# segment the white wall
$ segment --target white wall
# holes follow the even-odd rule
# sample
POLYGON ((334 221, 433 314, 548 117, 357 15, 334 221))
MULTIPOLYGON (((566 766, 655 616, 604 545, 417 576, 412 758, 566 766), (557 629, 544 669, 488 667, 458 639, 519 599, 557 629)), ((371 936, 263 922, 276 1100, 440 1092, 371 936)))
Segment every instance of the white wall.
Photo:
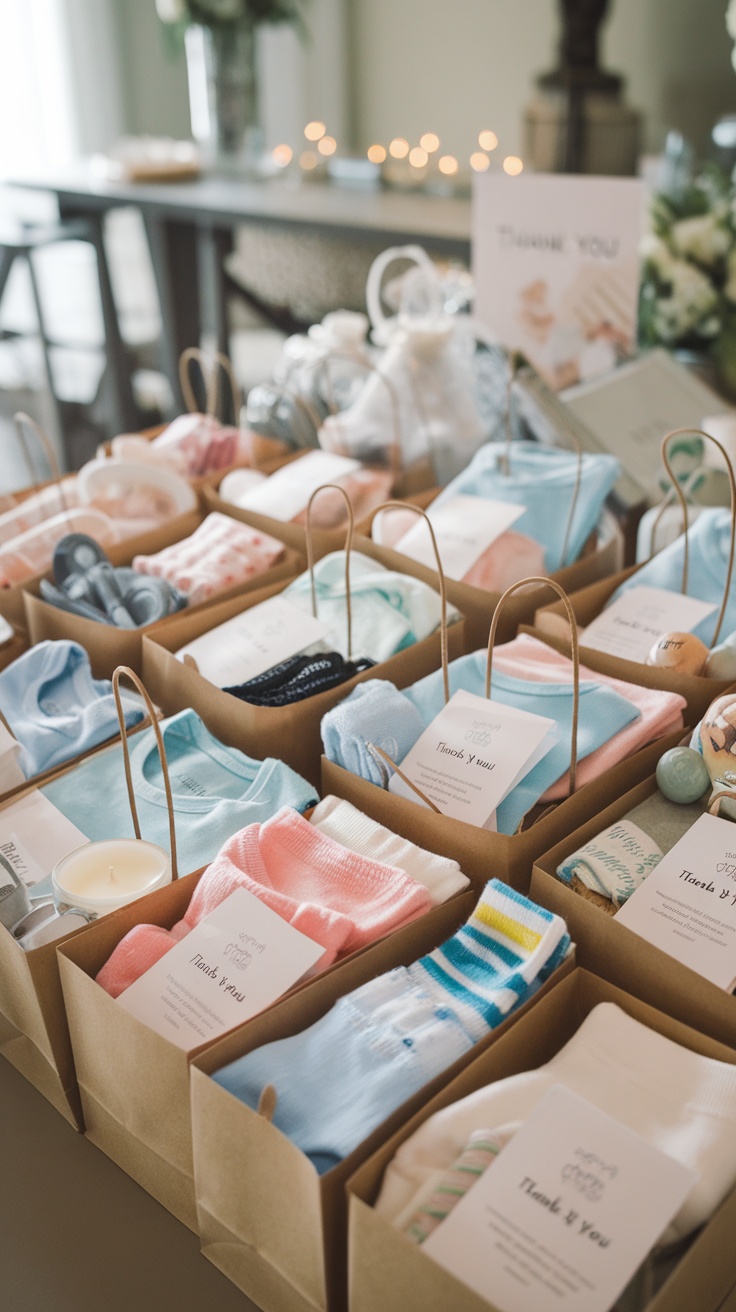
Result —
MULTIPOLYGON (((467 159, 479 128, 490 127, 499 135, 502 153, 518 153, 521 141, 520 117, 536 74, 554 66, 558 26, 556 0, 387 0, 349 0, 352 37, 351 85, 354 102, 355 144, 364 150, 371 141, 387 141, 396 134, 416 140, 423 131, 437 131, 445 148, 467 159)), ((730 65, 730 44, 723 21, 727 0, 615 0, 603 41, 604 65, 627 76, 629 101, 645 113, 646 150, 660 149, 667 127, 678 126, 697 138, 699 146, 717 114, 736 108, 736 77, 730 65)))

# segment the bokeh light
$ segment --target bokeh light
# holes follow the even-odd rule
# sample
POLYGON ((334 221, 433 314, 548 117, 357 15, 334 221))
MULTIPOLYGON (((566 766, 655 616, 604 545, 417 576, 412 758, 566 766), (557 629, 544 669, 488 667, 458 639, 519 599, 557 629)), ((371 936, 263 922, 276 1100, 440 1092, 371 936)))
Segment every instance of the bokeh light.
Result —
POLYGON ((367 151, 367 157, 372 163, 381 164, 386 160, 387 154, 385 147, 379 144, 372 144, 367 151))
POLYGON ((318 142, 325 134, 326 130, 326 126, 324 122, 315 120, 308 123, 304 130, 304 135, 309 141, 318 142))
POLYGON ((458 172, 458 160, 452 155, 447 154, 440 157, 438 164, 439 171, 447 176, 452 176, 458 172))
POLYGON ((482 130, 478 136, 478 145, 485 151, 492 151, 498 146, 498 139, 496 134, 490 130, 482 130))
POLYGON ((335 138, 330 136, 324 136, 319 141, 317 145, 318 151, 324 156, 330 156, 334 154, 337 148, 337 142, 335 138))
POLYGON ((436 152, 440 146, 440 138, 434 132, 428 132, 421 135, 419 143, 421 148, 425 150, 429 154, 436 152))
POLYGON ((416 168, 422 168, 426 166, 429 157, 427 151, 421 147, 414 147, 409 154, 409 161, 412 166, 416 168))
POLYGON ((524 166, 521 158, 514 156, 507 156, 503 162, 503 169, 509 176, 518 176, 523 170, 524 166))
POLYGON ((293 157, 293 152, 291 147, 287 144, 283 143, 276 146, 272 152, 272 157, 275 163, 280 167, 285 167, 289 165, 293 157))
POLYGON ((299 157, 299 166, 305 170, 312 170, 318 166, 319 162, 319 157, 314 151, 308 150, 301 153, 299 157))
POLYGON ((390 142, 389 148, 389 152, 394 159, 404 159, 409 153, 410 148, 409 143, 405 138, 397 137, 390 142))
POLYGON ((487 155, 480 151, 472 153, 470 157, 470 167, 476 172, 486 172, 490 166, 490 161, 487 155))

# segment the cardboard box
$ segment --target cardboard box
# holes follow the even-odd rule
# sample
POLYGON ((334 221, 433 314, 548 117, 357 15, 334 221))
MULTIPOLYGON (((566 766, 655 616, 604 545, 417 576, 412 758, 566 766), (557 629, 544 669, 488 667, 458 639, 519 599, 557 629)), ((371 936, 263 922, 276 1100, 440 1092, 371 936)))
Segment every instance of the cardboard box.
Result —
MULTIPOLYGON (((40 594, 40 579, 23 587, 25 619, 31 643, 52 639, 69 639, 80 643, 89 653, 94 677, 110 679, 117 665, 124 664, 141 673, 143 635, 156 633, 180 615, 195 615, 229 598, 246 596, 272 584, 283 584, 300 573, 304 566, 303 558, 290 548, 285 546, 283 557, 268 570, 254 579, 227 589, 214 597, 161 620, 134 630, 122 629, 69 613, 43 600, 40 594)), ((130 549, 130 544, 122 544, 111 558, 115 564, 129 565, 136 554, 150 554, 189 536, 205 518, 199 514, 191 516, 186 532, 162 542, 159 532, 139 538, 134 553, 130 549), (159 538, 157 545, 141 545, 155 536, 159 538)))
MULTIPOLYGON (((720 680, 684 674, 623 659, 586 647, 583 640, 580 645, 580 661, 593 670, 643 686, 677 692, 687 700, 690 723, 694 723, 700 719, 712 701, 732 686, 730 680, 720 680)), ((585 587, 571 595, 570 599, 579 627, 583 628, 599 615, 618 587, 627 579, 637 573, 641 566, 633 566, 611 577, 585 587)), ((569 656, 570 648, 565 611, 561 602, 541 606, 535 613, 533 628, 523 630, 536 634, 569 656)))
MULTIPOLYGON (((707 1038, 579 967, 565 978, 505 1034, 480 1055, 417 1112, 354 1173, 348 1183, 350 1222, 349 1238, 350 1312, 467 1312, 494 1312, 494 1307, 436 1263, 372 1208, 385 1170, 400 1144, 434 1113, 483 1086, 545 1063, 567 1042, 593 1007, 604 1000, 615 1003, 636 1019, 670 1039, 704 1055, 732 1064, 736 1063, 736 1051, 707 1038)), ((734 1262, 731 1238, 736 1217, 736 1194, 734 1190, 694 1240, 669 1279, 647 1306, 649 1312, 716 1312, 734 1285, 734 1262)))
MULTIPOLYGON (((402 688, 440 667, 440 636, 439 631, 339 686, 289 706, 274 708, 256 707, 224 692, 175 657, 174 652, 205 632, 283 590, 280 583, 233 600, 209 606, 205 612, 176 615, 143 640, 142 666, 144 679, 153 697, 168 715, 191 705, 217 737, 255 757, 279 757, 318 788, 319 784, 321 747, 320 725, 323 715, 345 698, 356 684, 367 679, 387 679, 402 688)), ((448 647, 451 660, 465 652, 463 618, 448 627, 448 647)), ((367 540, 361 540, 359 551, 377 560, 380 549, 367 540)), ((405 560, 405 573, 419 578, 421 567, 405 560)))
MULTIPOLYGON (((623 541, 621 533, 612 516, 606 515, 602 519, 603 531, 575 563, 553 573, 550 577, 568 593, 572 593, 607 577, 621 568, 623 556, 623 541)), ((487 644, 491 622, 501 594, 448 578, 446 582, 448 600, 455 604, 465 617, 467 651, 473 651, 487 644)), ((517 591, 506 601, 498 633, 498 643, 509 641, 515 636, 520 624, 531 622, 533 616, 552 594, 542 583, 517 591)), ((391 569, 404 570, 408 558, 389 548, 381 548, 381 562, 391 569)), ((425 566, 416 566, 422 571, 418 576, 433 587, 438 588, 437 571, 425 566)), ((412 499, 423 508, 427 508, 440 489, 436 489, 432 493, 412 499)), ((369 535, 374 515, 370 515, 367 528, 360 529, 369 535)))
POLYGON ((472 878, 484 881, 494 874, 522 892, 528 892, 533 862, 553 843, 557 843, 622 795, 632 784, 650 776, 663 750, 678 744, 682 736, 681 729, 657 742, 649 745, 609 770, 543 815, 531 828, 513 835, 493 833, 437 813, 368 782, 322 757, 321 794, 333 793, 349 801, 382 824, 420 846, 458 860, 464 872, 472 878))
POLYGON ((555 872, 562 860, 612 824, 657 791, 656 778, 652 775, 592 816, 579 828, 538 858, 532 873, 530 896, 542 905, 564 917, 577 946, 577 962, 622 988, 628 988, 648 1003, 720 1042, 736 1047, 736 997, 722 990, 626 927, 599 905, 576 892, 556 877, 555 872))
MULTIPOLYGON (((262 1044, 303 1030, 326 1013, 337 997, 327 980, 279 1003, 267 1013, 219 1042, 192 1063, 191 1081, 195 1184, 202 1253, 266 1312, 339 1312, 346 1304, 346 1181, 357 1166, 477 1053, 492 1047, 573 968, 568 960, 531 999, 471 1051, 397 1109, 356 1150, 326 1174, 319 1176, 310 1160, 267 1119, 249 1108, 210 1078, 211 1073, 262 1044)), ((386 940, 382 961, 374 948, 370 971, 366 959, 344 967, 338 984, 341 995, 392 965, 407 964, 452 934, 466 918, 477 897, 464 895, 461 915, 459 899, 436 911, 445 913, 434 925, 441 929, 432 945, 416 921, 414 934, 404 939, 403 951, 389 959, 388 946, 397 939, 386 940)))
MULTIPOLYGON (((60 947, 58 958, 87 1137, 190 1229, 197 1230, 194 1188, 189 1080, 190 1061, 227 1041, 221 1038, 185 1052, 127 1012, 95 982, 94 977, 131 926, 144 922, 170 927, 183 917, 202 871, 180 880, 99 921, 75 941, 60 947)), ((467 892, 415 921, 289 992, 298 1015, 314 990, 331 1004, 339 994, 392 966, 419 943, 418 954, 441 941, 448 923, 453 928, 469 915, 476 898, 467 892)), ((257 1025, 259 1033, 269 1034, 271 1007, 254 1020, 230 1033, 231 1039, 257 1025)))

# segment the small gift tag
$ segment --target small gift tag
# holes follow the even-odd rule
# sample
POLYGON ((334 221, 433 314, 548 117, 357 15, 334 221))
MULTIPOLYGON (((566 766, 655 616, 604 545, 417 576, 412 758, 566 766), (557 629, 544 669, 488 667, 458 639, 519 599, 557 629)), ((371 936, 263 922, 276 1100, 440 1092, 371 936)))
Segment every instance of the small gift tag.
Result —
POLYGON ((189 1051, 239 1025, 270 1005, 301 979, 324 954, 324 947, 310 940, 246 889, 237 889, 117 999, 127 1011, 180 1048, 189 1051))
POLYGON ((86 835, 71 822, 38 790, 34 790, 9 805, 3 812, 0 827, 0 853, 22 882, 31 887, 49 875, 57 862, 71 851, 89 841, 86 835))
POLYGON ((736 986, 736 825, 731 821, 704 813, 667 853, 616 914, 617 921, 724 990, 731 992, 736 986))
POLYGON ((313 451, 285 465, 246 494, 239 502, 240 507, 268 516, 282 522, 290 522, 307 507, 311 495, 318 488, 355 473, 362 468, 360 461, 324 451, 313 451))
POLYGON ((637 585, 627 590, 588 625, 581 635, 580 643, 586 647, 640 663, 645 662, 653 645, 663 634, 671 632, 691 632, 705 618, 717 610, 717 605, 663 589, 637 585))
POLYGON ((522 1128, 422 1246, 422 1251, 502 1312, 535 1312, 553 1307, 569 1312, 608 1312, 696 1184, 696 1174, 566 1087, 556 1084, 546 1093, 522 1128))
POLYGON ((245 682, 321 641, 329 631, 327 625, 277 595, 268 599, 193 640, 177 651, 176 656, 181 661, 187 654, 193 658, 200 673, 217 687, 227 687, 245 682))
MULTIPOLYGON (((525 513, 525 505, 501 502, 474 496, 456 495, 437 508, 429 507, 427 513, 434 529, 445 576, 460 581, 491 544, 525 513)), ((396 551, 434 569, 436 564, 429 531, 424 520, 420 520, 394 545, 396 551)))
MULTIPOLYGON (((400 765, 403 774, 419 787, 443 814, 482 828, 495 828, 495 810, 511 790, 553 746, 556 736, 555 721, 459 690, 422 734, 400 765)), ((390 791, 416 802, 417 794, 394 773, 389 782, 390 791)))

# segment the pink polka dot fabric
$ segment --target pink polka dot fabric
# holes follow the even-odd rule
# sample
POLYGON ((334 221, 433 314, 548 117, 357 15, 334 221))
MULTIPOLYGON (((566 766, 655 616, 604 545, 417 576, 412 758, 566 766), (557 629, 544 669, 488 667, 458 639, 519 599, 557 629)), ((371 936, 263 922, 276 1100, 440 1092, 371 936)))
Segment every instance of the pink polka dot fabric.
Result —
POLYGON ((219 513, 215 512, 208 516, 191 536, 150 556, 135 556, 132 567, 138 572, 163 578, 188 596, 191 605, 204 601, 263 574, 284 555, 285 545, 266 534, 219 513))

